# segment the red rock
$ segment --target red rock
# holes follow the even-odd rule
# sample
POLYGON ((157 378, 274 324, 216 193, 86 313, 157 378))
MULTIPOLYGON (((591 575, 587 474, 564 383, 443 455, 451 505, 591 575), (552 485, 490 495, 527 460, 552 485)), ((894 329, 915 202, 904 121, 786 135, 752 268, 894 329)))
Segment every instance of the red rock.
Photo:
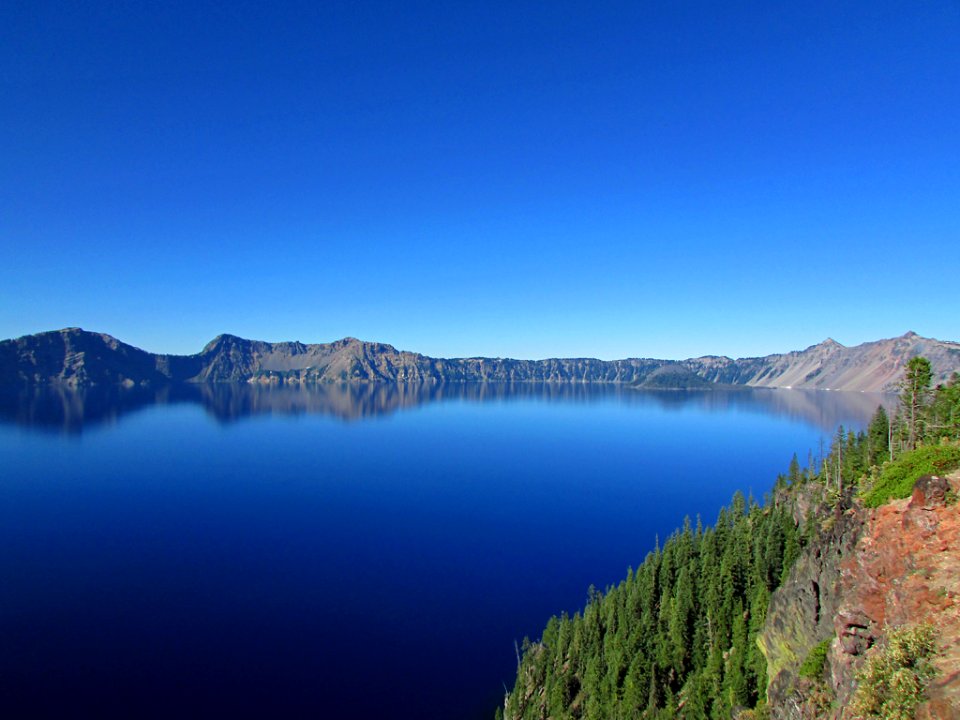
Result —
POLYGON ((923 507, 928 509, 945 506, 946 500, 946 494, 950 486, 946 479, 936 476, 929 475, 919 478, 915 483, 909 507, 923 507))

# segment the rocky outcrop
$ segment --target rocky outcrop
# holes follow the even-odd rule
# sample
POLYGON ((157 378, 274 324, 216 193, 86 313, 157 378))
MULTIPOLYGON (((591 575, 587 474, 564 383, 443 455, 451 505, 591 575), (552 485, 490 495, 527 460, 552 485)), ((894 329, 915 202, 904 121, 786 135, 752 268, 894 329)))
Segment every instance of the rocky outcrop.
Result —
POLYGON ((254 382, 273 384, 356 382, 381 382, 614 383, 654 389, 691 389, 728 385, 856 390, 886 390, 895 386, 908 359, 920 353, 931 360, 937 382, 960 369, 960 345, 925 339, 910 333, 899 338, 847 348, 831 340, 799 352, 735 360, 724 357, 707 357, 681 361, 635 358, 610 361, 587 358, 520 360, 505 358, 435 358, 349 337, 325 345, 294 342, 270 343, 220 334, 198 354, 187 356, 153 355, 105 335, 72 328, 0 342, 0 386, 58 384, 76 387, 99 384, 153 384, 163 382, 254 382))
POLYGON ((806 688, 799 681, 799 668, 812 649, 819 643, 832 637, 834 632, 834 619, 840 610, 844 560, 851 555, 863 528, 862 511, 853 506, 849 494, 838 507, 848 509, 831 511, 824 502, 825 493, 822 485, 808 485, 793 491, 790 500, 794 504, 796 519, 805 518, 814 526, 815 539, 804 549, 785 581, 772 595, 764 628, 757 641, 766 659, 769 684, 767 692, 772 716, 775 720, 798 720, 815 716, 808 713, 806 688))
POLYGON ((871 512, 860 540, 852 556, 844 563, 840 610, 835 623, 836 639, 830 657, 830 680, 839 705, 844 707, 855 688, 855 675, 865 650, 882 638, 886 628, 929 622, 935 623, 942 648, 948 652, 937 659, 942 671, 930 690, 930 701, 924 712, 946 707, 951 712, 933 717, 960 718, 960 682, 956 670, 960 663, 960 545, 960 509, 951 499, 960 484, 960 474, 949 479, 930 476, 919 478, 910 499, 892 502, 871 512))
POLYGON ((930 622, 936 626, 942 652, 934 662, 941 672, 928 691, 928 701, 919 709, 917 718, 960 718, 960 601, 960 510, 954 499, 960 486, 960 474, 950 478, 926 477, 919 480, 910 499, 892 502, 875 510, 852 508, 837 517, 830 530, 809 546, 794 567, 787 582, 773 594, 760 645, 768 661, 768 698, 772 718, 796 720, 828 716, 817 693, 825 688, 832 699, 829 716, 837 720, 851 719, 847 707, 856 687, 856 676, 869 649, 882 641, 888 628, 930 622), (825 674, 820 684, 798 678, 799 665, 814 646, 824 640, 831 641, 825 674))

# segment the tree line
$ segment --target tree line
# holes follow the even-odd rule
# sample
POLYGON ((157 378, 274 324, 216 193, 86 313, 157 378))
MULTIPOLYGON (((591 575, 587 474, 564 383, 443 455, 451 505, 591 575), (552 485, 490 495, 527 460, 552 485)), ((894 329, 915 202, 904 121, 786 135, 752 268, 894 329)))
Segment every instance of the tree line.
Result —
MULTIPOLYGON (((816 472, 808 472, 806 477, 821 480, 836 496, 853 486, 867 505, 876 506, 892 498, 905 496, 912 487, 912 482, 921 474, 947 471, 960 459, 960 373, 955 372, 947 382, 932 388, 932 368, 928 359, 916 356, 908 362, 900 389, 898 402, 892 416, 881 405, 875 412, 865 431, 855 432, 839 427, 831 442, 829 452, 817 463, 816 472)), ((794 457, 788 479, 794 481, 799 471, 794 457)))
POLYGON ((591 588, 584 612, 551 618, 539 643, 525 642, 516 685, 505 706, 507 718, 673 718, 681 707, 685 716, 728 718, 733 707, 752 707, 763 700, 766 683, 766 663, 754 640, 764 622, 771 592, 777 588, 806 540, 786 508, 761 505, 737 492, 729 506, 722 509, 715 527, 692 526, 689 520, 660 547, 651 552, 636 571, 629 570, 626 580, 602 593, 591 588))

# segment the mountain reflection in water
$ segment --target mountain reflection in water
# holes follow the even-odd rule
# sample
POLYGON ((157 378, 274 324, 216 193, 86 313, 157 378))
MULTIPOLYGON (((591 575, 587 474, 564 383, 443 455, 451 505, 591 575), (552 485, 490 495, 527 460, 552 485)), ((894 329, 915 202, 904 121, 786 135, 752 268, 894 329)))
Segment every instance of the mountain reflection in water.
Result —
POLYGON ((638 390, 614 384, 553 383, 471 383, 425 384, 361 383, 301 387, 287 386, 274 387, 250 384, 176 384, 155 388, 94 387, 75 390, 55 386, 0 393, 0 421, 33 429, 73 434, 98 425, 118 423, 127 415, 155 405, 198 404, 217 422, 228 423, 260 415, 321 415, 344 421, 372 418, 440 402, 508 402, 516 400, 568 403, 615 402, 630 406, 655 406, 666 411, 688 409, 722 413, 737 411, 775 415, 803 421, 831 434, 838 425, 864 425, 880 403, 890 408, 895 404, 895 397, 884 394, 755 388, 721 388, 705 390, 638 390))

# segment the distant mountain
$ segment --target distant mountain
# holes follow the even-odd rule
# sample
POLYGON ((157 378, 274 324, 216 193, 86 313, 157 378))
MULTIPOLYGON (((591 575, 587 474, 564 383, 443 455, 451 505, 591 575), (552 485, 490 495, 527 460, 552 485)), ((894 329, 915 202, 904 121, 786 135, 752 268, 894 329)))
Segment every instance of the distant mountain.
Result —
POLYGON ((57 331, 51 331, 0 342, 0 386, 42 384, 63 384, 69 386, 116 384, 148 384, 189 378, 199 374, 202 362, 198 356, 155 355, 126 344, 106 334, 88 332, 78 328, 69 328, 57 331))
POLYGON ((0 387, 58 384, 75 387, 91 385, 150 385, 173 382, 207 383, 240 382, 283 384, 358 382, 586 382, 617 383, 646 388, 693 388, 732 385, 874 391, 894 389, 902 374, 903 366, 910 357, 923 355, 932 361, 936 381, 945 381, 952 372, 960 370, 960 344, 923 338, 914 333, 848 348, 830 339, 802 351, 745 359, 710 356, 680 361, 649 359, 601 360, 586 358, 534 360, 495 358, 435 358, 396 349, 390 345, 347 338, 326 344, 270 343, 220 334, 197 354, 185 356, 151 354, 106 335, 70 328, 0 342, 0 387))
POLYGON ((107 335, 70 328, 0 342, 0 385, 59 383, 74 386, 109 383, 136 384, 163 382, 259 382, 276 384, 385 381, 390 382, 599 382, 640 383, 655 369, 675 362, 659 360, 604 361, 593 359, 557 359, 537 361, 483 358, 441 359, 395 349, 389 345, 348 338, 325 344, 305 344, 298 342, 266 343, 224 334, 212 340, 199 354, 187 356, 154 355, 125 344, 107 335))
POLYGON ((921 337, 915 333, 909 332, 900 337, 865 343, 854 347, 846 347, 830 338, 805 350, 756 358, 732 359, 724 357, 705 357, 683 361, 683 365, 708 381, 759 387, 773 387, 810 388, 846 391, 879 391, 894 390, 902 377, 904 367, 910 358, 921 355, 930 359, 934 372, 934 384, 947 381, 952 373, 960 370, 960 344, 921 337))

